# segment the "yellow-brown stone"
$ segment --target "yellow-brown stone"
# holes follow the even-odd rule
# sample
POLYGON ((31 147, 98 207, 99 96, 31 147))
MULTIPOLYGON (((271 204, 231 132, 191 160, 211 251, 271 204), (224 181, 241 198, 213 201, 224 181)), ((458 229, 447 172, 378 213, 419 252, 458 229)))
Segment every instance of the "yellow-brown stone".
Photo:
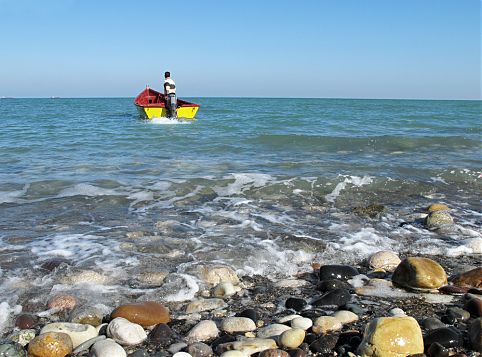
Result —
POLYGON ((429 212, 440 211, 446 211, 450 210, 448 206, 442 203, 434 203, 427 207, 427 211, 429 212))
POLYGON ((73 347, 71 339, 68 335, 64 333, 52 332, 47 332, 36 337, 31 341, 30 341, 28 349, 29 357, 64 357, 72 352, 73 347))
POLYGON ((469 271, 463 273, 459 275, 454 279, 453 284, 457 286, 464 287, 482 287, 482 268, 476 268, 469 271))
POLYGON ((133 323, 135 323, 145 327, 159 324, 160 323, 168 323, 170 320, 169 310, 161 304, 153 301, 149 301, 145 302, 127 304, 117 307, 111 314, 112 319, 119 317, 123 317, 133 323))
POLYGON ((404 287, 419 289, 437 289, 447 284, 447 276, 442 266, 433 260, 428 258, 416 257, 409 257, 402 261, 397 267, 393 274, 392 279, 394 283, 404 287))
POLYGON ((424 352, 424 346, 422 334, 420 327, 414 318, 406 316, 401 317, 382 317, 370 321, 366 327, 362 341, 356 353, 362 357, 404 357, 408 355, 416 354, 424 352))

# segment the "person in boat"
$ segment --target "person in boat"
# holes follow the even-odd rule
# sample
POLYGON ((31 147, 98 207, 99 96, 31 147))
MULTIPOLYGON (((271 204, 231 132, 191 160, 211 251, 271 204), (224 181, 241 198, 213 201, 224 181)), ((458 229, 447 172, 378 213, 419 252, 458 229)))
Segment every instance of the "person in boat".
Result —
POLYGON ((176 118, 177 116, 176 107, 177 109, 176 88, 175 83, 170 76, 170 72, 166 71, 164 75, 165 76, 164 87, 164 92, 166 104, 167 118, 176 118))

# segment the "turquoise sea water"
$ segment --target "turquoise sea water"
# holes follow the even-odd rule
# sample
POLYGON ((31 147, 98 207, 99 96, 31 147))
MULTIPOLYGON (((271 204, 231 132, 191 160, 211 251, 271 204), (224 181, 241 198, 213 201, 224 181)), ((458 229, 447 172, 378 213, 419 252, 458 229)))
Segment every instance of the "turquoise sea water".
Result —
MULTIPOLYGON (((481 179, 481 101, 432 101, 396 100, 199 98, 188 99, 201 105, 195 123, 177 123, 164 118, 146 121, 139 118, 131 98, 93 99, 0 99, 0 302, 5 301, 11 306, 22 302, 33 288, 39 294, 49 295, 55 290, 71 290, 77 288, 62 281, 64 270, 47 274, 38 267, 53 257, 68 259, 71 270, 93 269, 107 277, 101 288, 81 289, 90 297, 106 294, 113 285, 117 294, 132 294, 127 281, 145 270, 161 270, 186 276, 193 265, 212 261, 232 266, 241 274, 265 274, 269 276, 289 276, 308 267, 312 261, 355 262, 380 249, 391 249, 401 253, 428 253, 444 255, 480 254, 482 250, 480 199, 481 179), (421 222, 423 208, 435 201, 450 205, 456 224, 455 229, 448 233, 429 232, 421 222), (385 205, 384 213, 374 218, 357 215, 352 209, 371 204, 385 205)), ((185 295, 191 294, 193 287, 187 284, 185 295)))

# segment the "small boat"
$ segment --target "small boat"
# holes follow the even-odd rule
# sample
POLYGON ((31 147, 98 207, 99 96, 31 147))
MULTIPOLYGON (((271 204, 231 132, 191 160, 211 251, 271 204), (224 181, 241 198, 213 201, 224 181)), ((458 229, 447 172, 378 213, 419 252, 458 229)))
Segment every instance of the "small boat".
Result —
MULTIPOLYGON (((162 117, 167 117, 167 111, 165 105, 165 95, 154 90, 148 87, 147 87, 133 100, 141 116, 148 119, 162 117)), ((177 118, 190 119, 194 120, 200 105, 183 100, 177 98, 177 118)))

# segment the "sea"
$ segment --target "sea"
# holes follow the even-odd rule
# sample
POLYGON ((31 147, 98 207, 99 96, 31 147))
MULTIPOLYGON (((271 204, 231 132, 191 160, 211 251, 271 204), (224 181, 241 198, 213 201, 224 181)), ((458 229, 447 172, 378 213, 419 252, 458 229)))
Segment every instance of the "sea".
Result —
POLYGON ((165 118, 146 120, 139 117, 132 98, 87 98, 9 99, 0 99, 0 333, 11 326, 12 317, 29 304, 44 304, 52 294, 67 292, 110 308, 117 302, 158 296, 155 289, 140 286, 137 277, 146 272, 166 272, 179 279, 160 298, 169 301, 189 300, 203 287, 191 272, 194 266, 214 264, 231 266, 239 275, 261 275, 270 279, 285 279, 310 270, 312 263, 358 264, 375 252, 389 249, 402 255, 433 255, 445 259, 465 255, 479 257, 482 252, 481 207, 482 168, 481 133, 482 101, 307 99, 255 98, 185 98, 201 105, 195 121, 178 121, 165 118), (448 231, 429 231, 423 224, 427 206, 433 203, 446 203, 456 224, 448 231), (52 271, 44 267, 55 261, 64 262, 52 271), (366 207, 375 208, 375 214, 363 214, 366 207), (75 274, 78 280, 65 278, 75 274))

